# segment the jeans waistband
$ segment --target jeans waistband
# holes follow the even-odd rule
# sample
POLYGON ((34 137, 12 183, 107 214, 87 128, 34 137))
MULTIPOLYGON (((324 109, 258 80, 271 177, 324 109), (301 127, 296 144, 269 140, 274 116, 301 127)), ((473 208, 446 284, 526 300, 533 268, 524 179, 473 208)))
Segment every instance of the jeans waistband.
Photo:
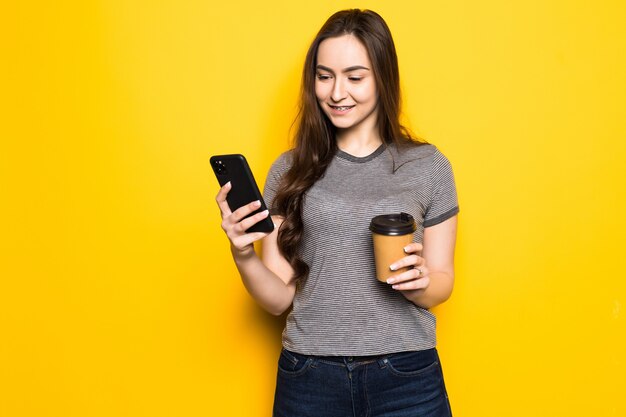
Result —
MULTIPOLYGON (((409 352, 401 352, 379 355, 357 356, 324 356, 306 355, 315 359, 327 362, 330 362, 347 365, 348 364, 362 364, 375 362, 384 363, 387 359, 392 358, 399 355, 415 353, 416 352, 407 351, 409 352)), ((426 353, 429 351, 433 351, 437 349, 433 348, 428 350, 420 351, 426 353)))
POLYGON ((313 356, 313 357, 323 361, 340 363, 343 364, 347 362, 359 363, 370 362, 374 362, 387 357, 392 356, 389 354, 384 355, 359 356, 313 356))

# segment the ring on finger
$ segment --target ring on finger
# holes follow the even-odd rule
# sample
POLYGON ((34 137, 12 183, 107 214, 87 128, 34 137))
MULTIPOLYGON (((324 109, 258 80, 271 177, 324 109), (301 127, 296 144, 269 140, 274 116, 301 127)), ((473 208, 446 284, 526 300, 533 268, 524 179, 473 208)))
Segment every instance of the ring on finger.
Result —
POLYGON ((418 277, 421 277, 423 273, 422 269, 420 268, 416 268, 416 269, 418 273, 418 277))

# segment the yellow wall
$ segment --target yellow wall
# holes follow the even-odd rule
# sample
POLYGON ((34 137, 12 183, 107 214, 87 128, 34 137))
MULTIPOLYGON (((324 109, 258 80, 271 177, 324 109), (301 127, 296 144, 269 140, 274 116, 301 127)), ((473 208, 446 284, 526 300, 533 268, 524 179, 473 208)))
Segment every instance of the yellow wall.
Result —
POLYGON ((626 416, 624 395, 626 286, 623 262, 626 202, 626 7, 622 1, 335 1, 297 2, 105 1, 12 2, 3 8, 0 24, 2 96, 0 166, 0 416, 267 416, 271 405, 282 321, 264 314, 248 297, 231 262, 214 200, 218 188, 207 161, 210 154, 245 152, 261 184, 273 159, 287 147, 305 49, 323 21, 338 8, 365 7, 381 12, 396 38, 406 102, 406 115, 414 130, 442 149, 454 164, 461 205, 456 288, 452 300, 438 308, 440 348, 454 412, 459 417, 544 416, 626 416))

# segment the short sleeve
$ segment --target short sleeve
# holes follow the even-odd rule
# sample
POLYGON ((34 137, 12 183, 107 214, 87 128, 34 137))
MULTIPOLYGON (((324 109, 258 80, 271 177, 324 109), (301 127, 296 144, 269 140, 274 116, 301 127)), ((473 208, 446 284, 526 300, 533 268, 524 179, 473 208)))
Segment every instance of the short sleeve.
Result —
POLYGON ((458 214, 459 208, 454 176, 450 162, 438 149, 433 154, 431 173, 431 199, 426 211, 424 221, 424 227, 434 226, 458 214))
POLYGON ((274 201, 280 187, 282 176, 286 173, 289 168, 288 157, 288 153, 286 152, 278 157, 273 163, 268 173, 264 187, 263 196, 265 202, 272 216, 278 214, 277 209, 275 206, 274 201))

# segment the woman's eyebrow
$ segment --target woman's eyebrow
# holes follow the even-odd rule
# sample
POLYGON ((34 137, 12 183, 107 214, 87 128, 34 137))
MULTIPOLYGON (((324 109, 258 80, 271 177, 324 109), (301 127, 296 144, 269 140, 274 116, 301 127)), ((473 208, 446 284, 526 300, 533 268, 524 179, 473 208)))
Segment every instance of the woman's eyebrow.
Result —
MULTIPOLYGON (((364 66, 359 65, 355 65, 355 66, 348 67, 344 69, 343 70, 344 73, 351 72, 357 70, 365 70, 369 71, 370 69, 364 66)), ((316 65, 316 69, 322 70, 333 73, 335 72, 330 68, 320 64, 316 65)))

